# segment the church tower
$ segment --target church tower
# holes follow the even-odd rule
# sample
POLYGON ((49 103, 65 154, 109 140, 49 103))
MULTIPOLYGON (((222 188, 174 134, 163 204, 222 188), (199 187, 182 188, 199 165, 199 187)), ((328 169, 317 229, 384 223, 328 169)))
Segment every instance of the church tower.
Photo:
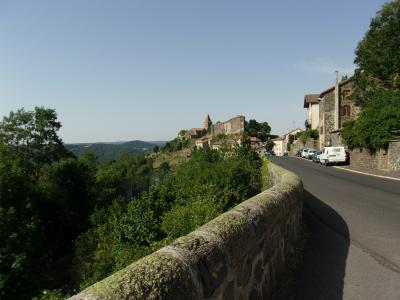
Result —
POLYGON ((207 132, 210 132, 211 130, 212 122, 208 113, 204 121, 204 127, 207 132))

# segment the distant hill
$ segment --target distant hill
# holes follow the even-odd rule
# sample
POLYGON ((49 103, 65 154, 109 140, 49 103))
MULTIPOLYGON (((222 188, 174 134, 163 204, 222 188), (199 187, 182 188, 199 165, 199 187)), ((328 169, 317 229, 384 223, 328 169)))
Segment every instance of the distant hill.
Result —
POLYGON ((161 147, 166 143, 161 141, 152 142, 148 142, 137 140, 132 141, 123 142, 107 143, 86 143, 66 144, 65 147, 78 157, 85 151, 89 150, 94 152, 98 158, 98 160, 103 162, 119 158, 119 157, 130 154, 144 153, 146 154, 151 152, 156 145, 161 147))

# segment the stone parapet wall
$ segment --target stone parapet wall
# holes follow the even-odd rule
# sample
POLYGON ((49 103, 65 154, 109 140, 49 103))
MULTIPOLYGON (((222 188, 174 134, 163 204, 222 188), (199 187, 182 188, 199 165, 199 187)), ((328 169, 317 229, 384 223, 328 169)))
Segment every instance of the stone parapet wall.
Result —
POLYGON ((287 269, 289 259, 293 256, 295 243, 299 239, 302 226, 303 185, 296 175, 270 163, 268 167, 273 187, 247 200, 191 233, 178 239, 170 245, 138 261, 70 298, 74 300, 83 299, 230 299, 266 299, 273 295, 274 288, 287 269))

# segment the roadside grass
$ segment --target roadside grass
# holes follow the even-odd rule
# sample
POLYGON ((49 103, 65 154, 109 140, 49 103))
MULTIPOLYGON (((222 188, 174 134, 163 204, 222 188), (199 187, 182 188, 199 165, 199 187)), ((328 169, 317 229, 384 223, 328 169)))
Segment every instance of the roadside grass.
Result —
POLYGON ((272 186, 272 183, 270 179, 269 170, 268 172, 269 165, 271 162, 271 160, 267 158, 263 158, 263 162, 261 170, 261 180, 262 182, 261 191, 264 191, 272 186))

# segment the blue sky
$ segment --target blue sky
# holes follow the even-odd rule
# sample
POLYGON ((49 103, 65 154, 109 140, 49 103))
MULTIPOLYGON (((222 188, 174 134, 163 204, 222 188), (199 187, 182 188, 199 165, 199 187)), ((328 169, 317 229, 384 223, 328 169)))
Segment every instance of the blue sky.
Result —
POLYGON ((224 120, 239 114, 270 123, 273 133, 282 134, 290 128, 303 126, 306 114, 302 106, 304 94, 322 91, 332 85, 334 78, 333 72, 336 68, 342 73, 352 74, 355 47, 368 29, 370 21, 385 1, 371 0, 346 1, 296 0, 288 1, 185 0, 101 1, 87 0, 39 1, 0 0, 0 117, 24 106, 28 111, 36 106, 54 107, 63 126, 59 133, 65 142, 117 141, 138 139, 147 140, 171 140, 181 128, 201 127, 205 116, 208 112, 213 121, 224 120))

